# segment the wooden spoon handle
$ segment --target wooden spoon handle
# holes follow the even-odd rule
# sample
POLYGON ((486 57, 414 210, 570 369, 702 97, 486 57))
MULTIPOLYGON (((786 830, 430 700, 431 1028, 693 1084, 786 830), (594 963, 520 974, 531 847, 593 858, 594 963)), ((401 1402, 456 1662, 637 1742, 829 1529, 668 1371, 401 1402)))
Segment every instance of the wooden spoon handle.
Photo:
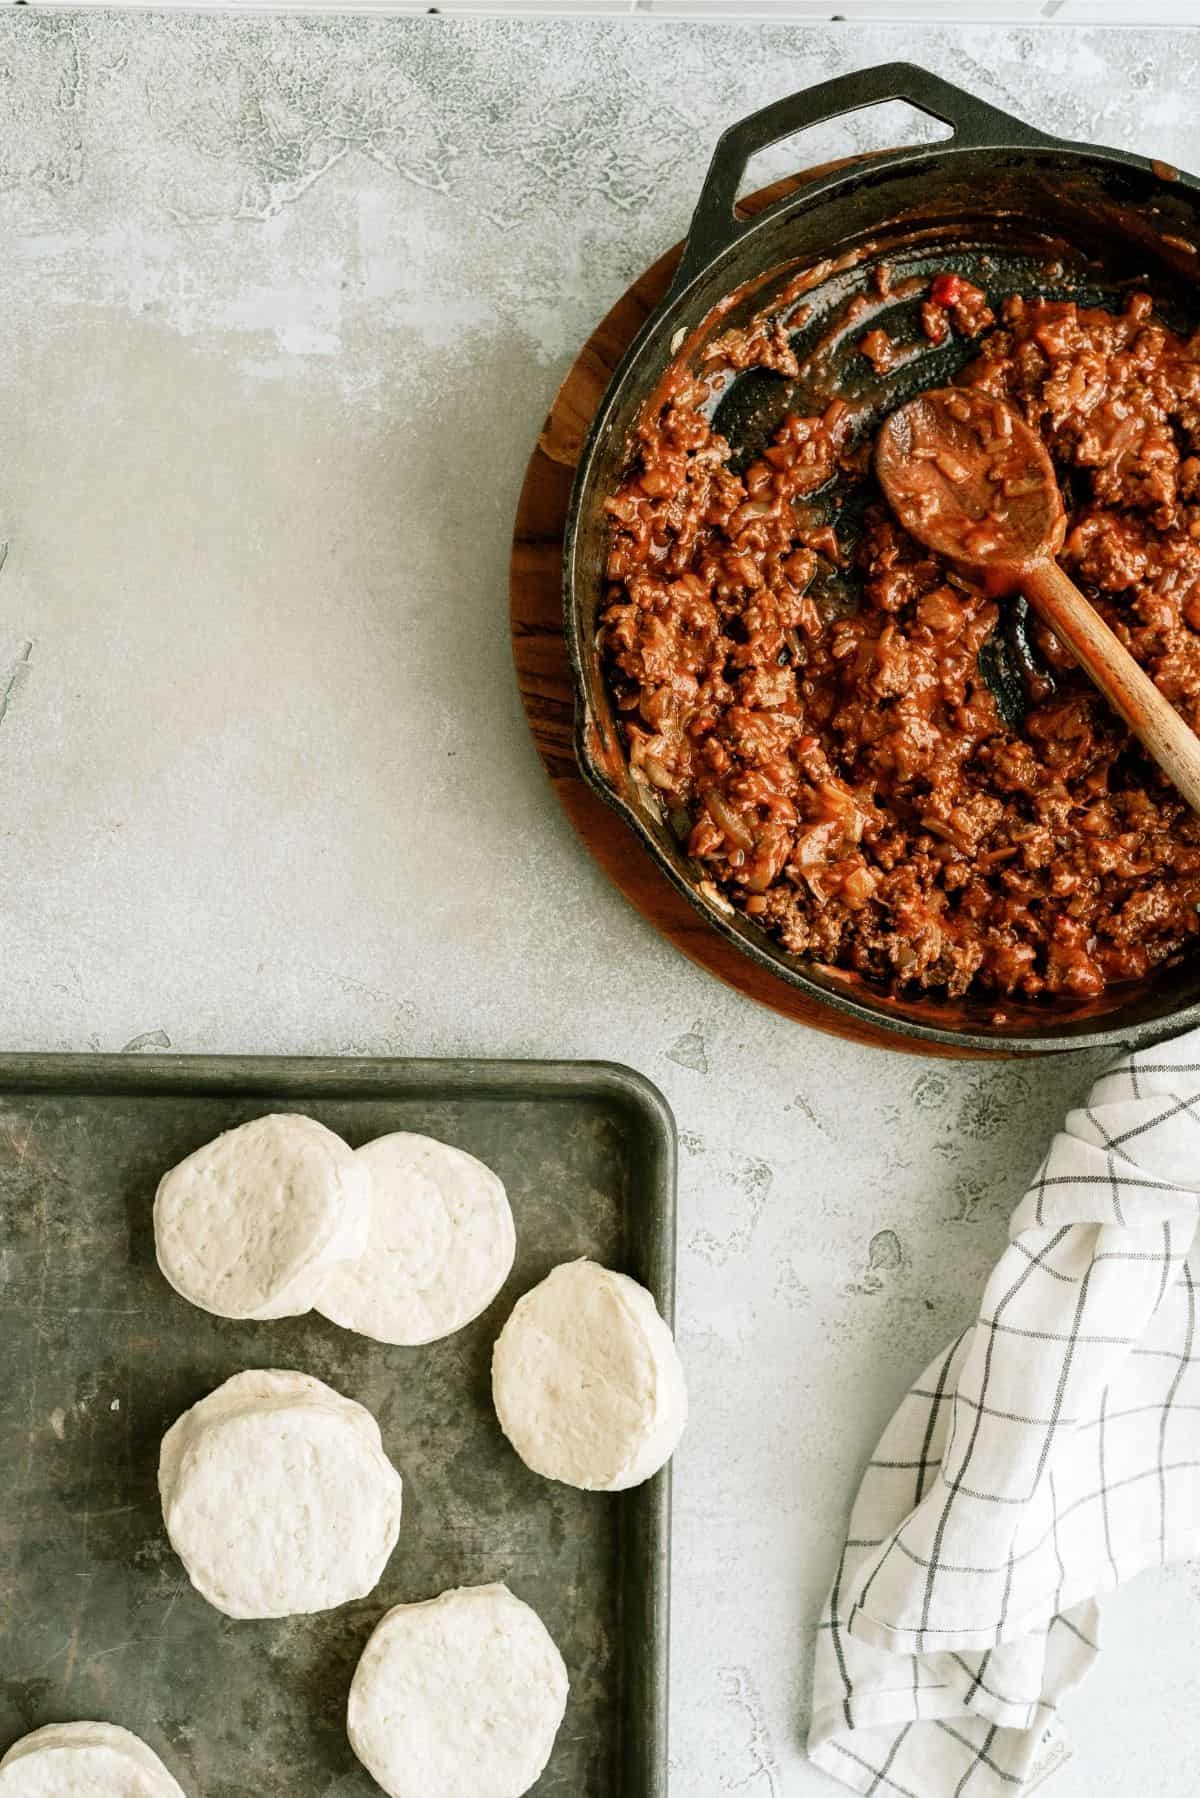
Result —
POLYGON ((1053 629, 1191 807, 1200 813, 1200 741, 1056 562, 1048 560, 1035 565, 1022 579, 1022 590, 1030 603, 1053 629))

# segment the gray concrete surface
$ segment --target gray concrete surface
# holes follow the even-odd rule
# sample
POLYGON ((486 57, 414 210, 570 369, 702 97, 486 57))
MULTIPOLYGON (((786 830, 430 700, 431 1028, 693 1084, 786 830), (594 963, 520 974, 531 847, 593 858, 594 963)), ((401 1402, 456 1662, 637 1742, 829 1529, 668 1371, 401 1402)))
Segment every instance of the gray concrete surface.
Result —
MULTIPOLYGON (((574 348, 628 280, 682 228, 718 127, 765 100, 843 69, 905 54, 1049 128, 1200 165, 1195 109, 1200 33, 916 29, 56 14, 27 10, 0 15, 0 582, 0 1047, 612 1056, 662 1083, 683 1131, 681 1309, 694 1419, 678 1459, 673 1760, 678 1797, 812 1798, 831 1787, 802 1760, 813 1627, 861 1462, 906 1382, 969 1315, 1026 1174, 1096 1058, 979 1070, 854 1049, 804 1032, 718 987, 653 936, 587 861, 560 815, 527 739, 509 668, 505 560, 527 450, 574 348)), ((1200 1769, 1200 1569, 1147 1578, 1113 1604, 1106 1657, 1068 1710, 1075 1758, 1049 1783, 1055 1797, 1183 1798, 1200 1769)), ((890 110, 819 133, 803 158, 912 133, 890 110)))

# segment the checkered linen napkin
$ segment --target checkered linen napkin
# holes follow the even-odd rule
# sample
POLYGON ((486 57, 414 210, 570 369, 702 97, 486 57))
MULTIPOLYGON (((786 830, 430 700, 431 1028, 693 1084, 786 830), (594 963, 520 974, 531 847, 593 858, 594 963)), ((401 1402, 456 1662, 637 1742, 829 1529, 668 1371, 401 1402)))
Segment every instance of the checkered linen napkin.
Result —
POLYGON ((1168 1044, 1130 1054, 1096 1083, 1084 1108, 1071 1112, 1011 1222, 1009 1244, 987 1283, 978 1319, 923 1375, 902 1403, 866 1470, 818 1641, 809 1756, 846 1785, 879 1798, 1017 1798, 1063 1693, 1083 1675, 1097 1651, 1098 1596, 1148 1567, 1200 1554, 1200 1361, 1194 1278, 1187 1259, 1196 1236, 1200 1198, 1200 1030, 1168 1044))

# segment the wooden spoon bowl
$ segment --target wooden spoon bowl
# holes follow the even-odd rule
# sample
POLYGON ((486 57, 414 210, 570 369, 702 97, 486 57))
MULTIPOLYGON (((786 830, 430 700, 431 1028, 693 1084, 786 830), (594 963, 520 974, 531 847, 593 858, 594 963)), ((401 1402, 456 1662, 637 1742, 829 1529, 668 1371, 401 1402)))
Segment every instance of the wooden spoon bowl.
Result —
POLYGON ((899 522, 917 541, 946 558, 993 596, 1021 592, 1054 631, 1194 811, 1200 812, 1200 741, 1055 561, 1065 536, 1065 511, 1053 466, 1042 439, 1005 404, 973 388, 945 388, 925 392, 888 416, 876 440, 875 465, 880 484, 899 522))
POLYGON ((1059 553, 1065 534, 1065 511, 1051 459, 1040 437, 1007 406, 975 390, 951 388, 925 392, 889 416, 877 436, 875 468, 893 511, 911 534, 998 593, 1017 591, 1029 570, 1059 553))

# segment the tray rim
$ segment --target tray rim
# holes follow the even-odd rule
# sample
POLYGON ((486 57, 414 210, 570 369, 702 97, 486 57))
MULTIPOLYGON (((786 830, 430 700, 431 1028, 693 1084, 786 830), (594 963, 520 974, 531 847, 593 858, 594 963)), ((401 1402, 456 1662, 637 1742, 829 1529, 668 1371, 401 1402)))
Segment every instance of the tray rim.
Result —
MULTIPOLYGON (((231 1096, 366 1099, 394 1096, 501 1101, 596 1097, 624 1115, 636 1136, 627 1213, 651 1200, 650 1214, 635 1219, 627 1240, 636 1247, 639 1276, 653 1293, 666 1322, 674 1330, 677 1233, 677 1132, 674 1115, 664 1095, 648 1077, 624 1064, 602 1060, 370 1057, 251 1054, 173 1054, 0 1051, 0 1103, 7 1094, 69 1094, 104 1097, 231 1096)), ((643 1486, 612 1496, 619 1505, 621 1651, 618 1680, 620 1798, 668 1798, 672 1471, 670 1464, 643 1486)))

